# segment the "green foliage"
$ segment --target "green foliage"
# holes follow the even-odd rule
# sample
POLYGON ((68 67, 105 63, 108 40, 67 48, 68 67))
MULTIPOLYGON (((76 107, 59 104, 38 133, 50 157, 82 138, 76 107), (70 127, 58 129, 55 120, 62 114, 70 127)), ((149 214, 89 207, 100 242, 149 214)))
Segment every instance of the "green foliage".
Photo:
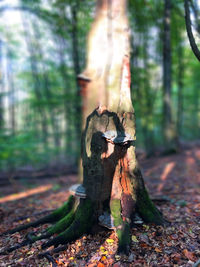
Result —
MULTIPOLYGON (((58 164, 62 162, 75 163, 79 156, 80 142, 81 103, 80 90, 76 82, 77 68, 81 71, 85 65, 86 38, 94 16, 95 1, 65 0, 47 1, 37 0, 20 0, 21 20, 12 20, 12 12, 8 17, 9 9, 2 2, 0 6, 1 17, 0 22, 0 38, 3 42, 0 48, 0 109, 1 113, 0 120, 0 170, 12 170, 29 165, 36 167, 44 166, 54 162, 58 164)), ((144 147, 150 155, 156 147, 163 145, 163 123, 162 62, 163 58, 162 51, 164 1, 159 0, 130 0, 128 4, 128 8, 131 32, 131 61, 132 83, 132 98, 136 114, 137 126, 137 146, 144 147)), ((171 33, 172 59, 172 109, 173 121, 177 128, 177 137, 181 140, 193 140, 199 138, 200 122, 199 64, 194 57, 188 44, 185 28, 183 1, 172 1, 171 33)))

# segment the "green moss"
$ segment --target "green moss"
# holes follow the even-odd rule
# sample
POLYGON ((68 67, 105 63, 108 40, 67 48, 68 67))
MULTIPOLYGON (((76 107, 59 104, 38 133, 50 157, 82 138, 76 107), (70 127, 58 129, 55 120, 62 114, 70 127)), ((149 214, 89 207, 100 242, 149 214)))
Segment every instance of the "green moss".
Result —
POLYGON ((75 205, 75 200, 74 196, 71 195, 68 200, 68 201, 63 204, 60 208, 56 209, 53 213, 49 215, 49 219, 53 221, 57 221, 65 216, 66 216, 66 214, 70 212, 73 207, 74 203, 75 205))
POLYGON ((65 217, 60 220, 54 225, 48 228, 46 233, 42 235, 36 236, 31 236, 31 238, 33 241, 34 242, 38 240, 49 238, 51 236, 56 233, 58 234, 62 232, 68 228, 73 221, 75 216, 75 213, 73 209, 72 211, 65 216, 65 217))
POLYGON ((121 204, 120 200, 116 199, 115 199, 110 202, 111 213, 114 219, 114 224, 116 228, 116 232, 118 237, 119 242, 118 247, 118 253, 128 253, 131 240, 130 237, 130 225, 126 222, 122 220, 121 211, 121 204))
POLYGON ((114 223, 115 227, 116 227, 122 224, 123 220, 122 222, 121 211, 121 204, 120 200, 116 199, 112 199, 110 204, 111 214, 114 220, 114 223))
POLYGON ((20 226, 6 232, 3 234, 12 234, 29 228, 38 226, 42 224, 48 223, 52 223, 57 221, 64 217, 66 214, 70 212, 70 211, 73 207, 75 203, 75 198, 72 196, 70 196, 67 202, 64 203, 61 207, 57 209, 53 212, 52 213, 37 220, 24 225, 20 225, 20 226))
POLYGON ((142 190, 138 190, 137 195, 137 199, 136 208, 138 212, 144 221, 148 223, 163 224, 164 222, 164 220, 161 214, 149 197, 148 193, 145 188, 142 190))
POLYGON ((53 245, 56 246, 60 244, 64 244, 71 241, 75 240, 83 234, 89 232, 93 223, 93 206, 92 202, 88 199, 85 199, 80 203, 75 213, 75 218, 71 225, 63 232, 53 239, 43 245, 42 248, 45 248, 53 245))
POLYGON ((129 251, 130 243, 131 243, 130 232, 130 226, 127 222, 123 222, 122 227, 123 228, 116 230, 119 242, 118 247, 118 253, 126 253, 126 255, 129 251))
POLYGON ((75 216, 74 210, 71 210, 67 215, 60 220, 54 225, 50 227, 47 231, 48 234, 53 235, 55 233, 60 233, 66 229, 73 221, 75 216))

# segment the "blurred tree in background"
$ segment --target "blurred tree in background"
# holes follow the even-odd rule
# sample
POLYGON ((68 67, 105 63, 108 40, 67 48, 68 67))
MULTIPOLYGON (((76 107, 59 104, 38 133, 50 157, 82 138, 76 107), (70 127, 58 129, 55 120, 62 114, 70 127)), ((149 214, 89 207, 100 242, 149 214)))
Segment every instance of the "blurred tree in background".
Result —
MULTIPOLYGON (((85 64, 86 38, 94 13, 95 1, 85 0, 14 0, 1 0, 0 5, 0 150, 0 172, 12 172, 25 169, 53 168, 59 171, 70 166, 76 166, 80 149, 81 123, 81 97, 77 77, 85 64)), ((177 150, 182 142, 200 139, 200 83, 199 74, 200 66, 190 47, 185 26, 185 18, 184 1, 162 0, 129 0, 129 15, 132 37, 131 43, 132 49, 131 59, 132 73, 132 98, 136 112, 137 138, 137 147, 143 148, 149 156, 157 150, 169 151, 177 150)), ((189 3, 194 35, 197 45, 199 44, 199 1, 194 0, 189 3)))

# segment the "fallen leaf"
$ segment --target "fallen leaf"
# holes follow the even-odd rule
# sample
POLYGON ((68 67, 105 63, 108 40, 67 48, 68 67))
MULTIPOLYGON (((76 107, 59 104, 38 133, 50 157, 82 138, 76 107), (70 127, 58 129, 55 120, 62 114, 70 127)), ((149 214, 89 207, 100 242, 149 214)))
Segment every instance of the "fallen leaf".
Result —
POLYGON ((99 262, 97 266, 98 267, 105 267, 105 265, 103 263, 99 262))
POLYGON ((121 256, 119 255, 115 255, 115 258, 117 261, 121 259, 121 256))
POLYGON ((104 255, 108 255, 108 251, 105 250, 104 252, 103 250, 101 254, 104 255))
POLYGON ((183 253, 187 259, 192 260, 190 261, 195 261, 196 259, 194 253, 189 251, 186 249, 185 250, 184 248, 183 253))
POLYGON ((147 230, 149 230, 149 226, 144 224, 143 223, 143 227, 147 230))
POLYGON ((109 238, 105 240, 107 241, 106 242, 110 244, 114 243, 114 240, 109 238))
POLYGON ((103 261, 107 259, 105 255, 101 257, 102 262, 103 261))
POLYGON ((136 236, 132 235, 132 241, 138 243, 139 242, 136 236))
POLYGON ((159 253, 163 251, 162 250, 156 247, 155 250, 155 251, 159 253))

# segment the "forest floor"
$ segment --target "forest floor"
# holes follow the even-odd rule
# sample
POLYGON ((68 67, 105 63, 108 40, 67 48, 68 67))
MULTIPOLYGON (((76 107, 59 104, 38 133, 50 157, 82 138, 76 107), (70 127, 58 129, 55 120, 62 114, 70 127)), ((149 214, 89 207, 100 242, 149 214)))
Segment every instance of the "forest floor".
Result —
MULTIPOLYGON (((167 220, 171 222, 170 227, 165 227, 143 224, 135 226, 132 230, 132 242, 129 256, 121 256, 116 255, 117 245, 117 239, 114 232, 103 230, 94 235, 86 235, 68 245, 66 250, 53 256, 58 266, 84 266, 95 267, 112 266, 116 267, 123 266, 163 266, 193 266, 200 258, 200 157, 200 146, 191 146, 184 149, 178 154, 162 157, 144 158, 140 160, 146 184, 151 196, 167 220)), ((76 175, 69 175, 56 178, 45 179, 17 180, 12 185, 0 187, 0 233, 8 229, 15 227, 20 223, 29 222, 36 218, 40 217, 38 213, 53 209, 61 205, 69 197, 68 187, 77 181, 76 175)), ((21 248, 13 252, 8 255, 0 256, 0 266, 52 266, 47 259, 39 259, 38 255, 41 251, 41 247, 42 241, 37 241, 34 245, 21 248)), ((26 230, 12 235, 0 237, 0 249, 11 246, 18 242, 22 241, 29 230, 26 230)), ((38 231, 44 229, 46 225, 37 228, 38 231)))

